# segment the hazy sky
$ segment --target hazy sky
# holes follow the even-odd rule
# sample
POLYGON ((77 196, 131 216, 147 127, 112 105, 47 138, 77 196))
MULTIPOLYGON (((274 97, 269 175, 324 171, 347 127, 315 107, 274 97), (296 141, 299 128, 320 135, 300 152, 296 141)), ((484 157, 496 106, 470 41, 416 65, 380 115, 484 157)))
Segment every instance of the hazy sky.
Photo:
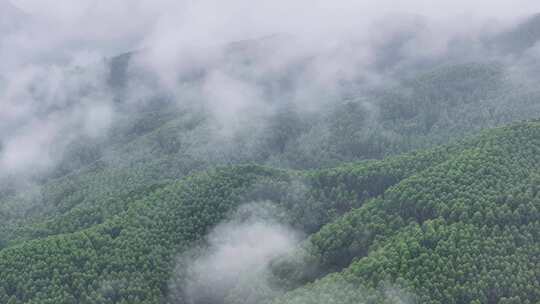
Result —
POLYGON ((169 57, 177 54, 179 49, 198 49, 227 42, 278 33, 286 33, 318 39, 322 39, 353 32, 357 35, 374 31, 369 25, 385 16, 412 15, 426 16, 441 30, 466 32, 476 28, 507 22, 540 11, 540 2, 532 0, 495 1, 479 0, 474 1, 458 0, 449 1, 411 0, 396 1, 386 0, 369 1, 355 0, 300 0, 296 1, 280 0, 266 1, 232 0, 228 1, 210 0, 110 0, 106 1, 88 0, 11 0, 12 5, 21 9, 10 9, 8 0, 0 0, 0 70, 45 59, 66 60, 71 62, 84 63, 95 61, 102 56, 109 56, 134 49, 153 48, 156 57, 169 57), (17 30, 2 31, 2 23, 17 23, 17 30))
POLYGON ((533 0, 492 1, 482 0, 469 1, 465 0, 442 1, 422 0, 379 0, 375 1, 347 0, 330 0, 266 1, 232 0, 228 1, 210 0, 188 1, 158 0, 111 0, 107 1, 85 0, 13 0, 12 2, 34 18, 48 23, 47 34, 38 39, 62 41, 72 39, 86 42, 94 48, 101 45, 103 53, 118 51, 123 47, 127 48, 145 45, 150 46, 157 40, 154 36, 167 34, 171 31, 183 34, 183 41, 188 40, 192 43, 215 43, 217 39, 239 39, 278 32, 291 32, 316 33, 337 28, 354 27, 389 14, 412 14, 423 15, 446 22, 453 27, 466 26, 469 22, 493 18, 506 20, 540 11, 540 2, 533 0))

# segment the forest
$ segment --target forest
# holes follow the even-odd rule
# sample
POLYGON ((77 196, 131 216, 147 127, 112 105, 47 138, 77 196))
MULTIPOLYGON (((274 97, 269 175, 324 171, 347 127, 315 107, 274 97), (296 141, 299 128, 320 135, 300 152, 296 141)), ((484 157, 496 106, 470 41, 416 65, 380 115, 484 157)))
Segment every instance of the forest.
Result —
MULTIPOLYGON (((138 48, 108 56, 87 66, 42 71, 36 68, 18 78, 17 87, 0 72, 0 164, 0 303, 161 303, 211 304, 414 303, 540 303, 540 96, 537 49, 540 38, 540 15, 528 15, 517 23, 473 37, 456 35, 448 38, 445 50, 432 55, 418 54, 430 26, 418 17, 409 17, 371 46, 376 59, 364 63, 357 42, 338 43, 335 49, 319 44, 303 44, 302 37, 278 34, 197 48, 168 75, 169 69, 155 70, 153 49, 138 48), (26 110, 13 105, 36 99, 26 110)), ((32 17, 0 2, 0 8, 21 20, 32 17)), ((0 55, 5 54, 3 32, 13 31, 0 21, 0 55)), ((0 58, 0 71, 8 66, 0 58)))

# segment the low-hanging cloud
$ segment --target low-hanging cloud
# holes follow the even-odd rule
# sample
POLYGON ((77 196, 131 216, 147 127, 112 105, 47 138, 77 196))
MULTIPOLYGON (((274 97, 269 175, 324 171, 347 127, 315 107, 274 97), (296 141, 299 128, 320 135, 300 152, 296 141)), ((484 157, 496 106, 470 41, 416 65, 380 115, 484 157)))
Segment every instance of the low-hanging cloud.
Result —
POLYGON ((531 0, 509 1, 383 1, 286 1, 265 1, 255 4, 246 0, 221 1, 117 0, 103 2, 92 0, 76 1, 0 0, 0 175, 34 174, 48 171, 60 162, 66 146, 80 138, 106 136, 121 111, 114 104, 115 97, 106 83, 110 66, 104 58, 136 50, 127 72, 145 76, 127 80, 123 102, 134 104, 144 103, 163 93, 182 105, 197 103, 212 115, 216 138, 230 137, 242 130, 253 129, 255 134, 262 134, 267 118, 280 109, 280 104, 289 103, 304 113, 319 112, 329 104, 370 87, 391 83, 396 80, 394 76, 419 66, 454 56, 461 56, 463 60, 487 57, 488 52, 482 43, 486 36, 503 30, 529 14, 540 10, 540 3, 531 0))
MULTIPOLYGON (((487 60, 496 59, 508 64, 520 83, 536 87, 536 77, 523 77, 538 72, 538 44, 529 48, 520 56, 493 52, 486 42, 533 13, 540 12, 540 2, 536 0, 496 1, 369 0, 279 0, 254 2, 250 0, 106 0, 0 0, 0 194, 6 177, 32 177, 51 171, 61 162, 70 145, 76 141, 106 138, 118 118, 130 115, 129 110, 165 95, 180 106, 209 112, 209 126, 201 127, 205 136, 194 132, 187 135, 196 139, 184 152, 194 158, 220 159, 222 154, 272 153, 260 143, 270 119, 287 105, 303 117, 327 112, 334 102, 361 95, 370 89, 399 82, 401 77, 440 62, 487 60), (128 52, 132 53, 123 94, 118 95, 107 81, 110 76, 110 58, 128 52), (234 139, 239 134, 246 139, 241 148, 229 148, 238 144, 234 139)), ((213 229, 200 249, 187 252, 180 257, 176 277, 171 283, 171 295, 195 304, 210 301, 218 303, 254 303, 280 295, 283 291, 271 283, 268 272, 272 259, 293 252, 302 235, 262 210, 267 209, 249 205, 213 229)), ((301 143, 317 142, 331 136, 324 128, 313 128, 304 134, 307 138, 301 143)), ((321 153, 314 144, 294 147, 304 153, 321 153)), ((363 100, 367 115, 377 116, 376 105, 363 100)))
POLYGON ((269 280, 270 272, 270 264, 272 260, 293 250, 301 238, 301 234, 288 226, 279 222, 273 215, 273 206, 268 202, 245 204, 235 212, 230 219, 219 224, 206 236, 206 245, 201 249, 188 251, 181 256, 175 280, 171 285, 172 297, 181 298, 188 303, 259 303, 264 300, 274 297, 282 292, 277 286, 273 286, 269 280))
POLYGON ((102 83, 101 78, 104 73, 102 65, 98 64, 90 69, 80 70, 74 67, 42 66, 34 66, 23 68, 4 83, 4 90, 0 92, 0 99, 3 109, 0 115, 0 137, 2 144, 2 148, 0 152, 0 167, 3 173, 18 174, 29 172, 41 172, 52 167, 59 160, 66 146, 75 139, 82 137, 96 138, 103 135, 111 123, 112 119, 112 110, 111 98, 102 83))

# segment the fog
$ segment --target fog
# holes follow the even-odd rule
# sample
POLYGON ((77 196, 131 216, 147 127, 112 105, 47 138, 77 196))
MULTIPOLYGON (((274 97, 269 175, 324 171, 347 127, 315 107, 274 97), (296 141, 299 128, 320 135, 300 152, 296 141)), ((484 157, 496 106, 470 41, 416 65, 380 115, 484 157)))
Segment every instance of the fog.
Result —
MULTIPOLYGON (((0 0, 0 176, 36 176, 54 169, 64 158, 67 147, 76 140, 106 138, 118 119, 134 104, 149 103, 157 96, 168 96, 181 106, 200 107, 212 115, 211 134, 207 145, 249 130, 254 137, 264 133, 266 119, 281 109, 282 104, 292 104, 298 113, 309 115, 326 110, 329 105, 378 86, 399 82, 398 78, 419 68, 443 61, 457 58, 461 61, 498 57, 514 63, 515 58, 489 52, 484 42, 540 9, 538 1, 376 1, 267 1, 255 4, 251 1, 237 0, 224 2, 212 0, 194 1, 149 0, 100 2, 91 0, 77 1, 0 0), (120 98, 108 83, 110 58, 128 52, 135 52, 127 71, 130 78, 120 98), (120 99, 129 106, 119 107, 113 101, 120 99)), ((534 60, 537 53, 534 48, 520 62, 524 66, 534 60)))
MULTIPOLYGON (((1 143, 0 166, 2 174, 15 175, 42 172, 51 168, 61 160, 66 145, 76 138, 105 135, 117 113, 111 104, 112 96, 105 83, 107 68, 105 58, 126 52, 144 50, 136 58, 137 67, 156 77, 158 86, 149 88, 150 93, 161 90, 171 93, 179 103, 187 103, 186 90, 178 84, 178 76, 200 68, 209 70, 202 80, 197 102, 205 104, 214 114, 221 136, 234 133, 244 127, 239 113, 256 113, 263 116, 275 110, 259 82, 269 75, 281 76, 303 60, 313 59, 293 80, 294 86, 287 95, 279 94, 307 110, 338 99, 343 90, 341 83, 361 79, 365 83, 374 84, 388 80, 377 65, 378 49, 404 30, 418 33, 399 49, 402 54, 389 54, 399 57, 400 65, 414 64, 415 57, 428 60, 447 52, 448 41, 458 36, 465 37, 496 30, 538 10, 540 6, 536 1, 446 1, 434 3, 430 1, 363 1, 274 1, 255 4, 250 1, 117 1, 63 1, 1 0, 0 31, 0 135, 1 143), (271 37, 260 45, 254 63, 247 67, 226 56, 230 42, 271 37)), ((133 85, 128 96, 143 96, 140 85, 133 85)))
POLYGON ((190 249, 179 256, 177 269, 170 286, 172 301, 187 301, 187 303, 258 303, 276 296, 284 292, 276 285, 271 283, 270 263, 274 259, 282 255, 290 253, 301 238, 301 233, 278 221, 274 214, 275 208, 270 202, 258 202, 244 205, 234 211, 228 219, 215 226, 206 238, 205 244, 195 249, 190 249))
MULTIPOLYGON (((496 63, 488 67, 496 75, 477 86, 473 74, 472 81, 446 88, 445 78, 435 84, 440 102, 454 101, 448 91, 461 93, 462 108, 456 110, 452 128, 470 128, 458 113, 483 113, 465 118, 478 123, 477 129, 539 116, 537 80, 540 75, 540 34, 526 28, 517 34, 513 30, 540 12, 539 0, 492 1, 368 0, 265 1, 173 0, 0 0, 0 204, 0 214, 6 219, 17 218, 8 209, 22 218, 56 207, 56 198, 74 197, 64 209, 79 207, 78 195, 90 195, 89 204, 116 196, 115 184, 88 179, 91 188, 77 193, 82 184, 53 190, 47 208, 32 208, 43 203, 38 193, 28 190, 53 178, 63 178, 99 161, 102 167, 137 166, 137 173, 117 171, 126 180, 124 197, 166 183, 200 169, 227 164, 254 163, 297 169, 328 167, 350 161, 378 158, 407 151, 447 141, 447 137, 419 139, 417 146, 392 127, 424 136, 427 129, 444 130, 448 112, 440 111, 441 123, 427 121, 426 127, 407 122, 383 127, 380 95, 395 95, 394 107, 403 98, 428 100, 419 106, 437 106, 430 87, 421 85, 439 76, 421 78, 419 94, 409 79, 435 68, 474 63, 496 63), (25 192, 32 197, 10 200, 12 195, 25 192), (155 123, 161 131, 145 136, 155 123), (486 116, 494 120, 482 124, 486 116)), ((277 219, 271 202, 244 205, 214 227, 192 248, 183 248, 168 287, 172 303, 181 298, 190 303, 257 303, 280 296, 287 291, 271 280, 271 263, 281 256, 301 251, 302 233, 277 219)), ((305 227, 318 228, 320 218, 330 221, 332 216, 299 209, 300 204, 290 209, 305 216, 305 227)), ((389 301, 407 303, 412 297, 395 285, 381 291, 389 301)), ((352 290, 358 287, 345 282, 317 291, 305 289, 324 302, 326 290, 352 290)), ((105 294, 126 282, 109 281, 100 286, 105 294)), ((366 297, 362 289, 343 295, 359 301, 366 297)), ((389 114, 387 125, 400 119, 389 114)), ((464 74, 452 73, 449 77, 461 78, 464 74)), ((406 104, 397 110, 409 111, 406 104)), ((95 221, 107 220, 107 214, 95 221)))

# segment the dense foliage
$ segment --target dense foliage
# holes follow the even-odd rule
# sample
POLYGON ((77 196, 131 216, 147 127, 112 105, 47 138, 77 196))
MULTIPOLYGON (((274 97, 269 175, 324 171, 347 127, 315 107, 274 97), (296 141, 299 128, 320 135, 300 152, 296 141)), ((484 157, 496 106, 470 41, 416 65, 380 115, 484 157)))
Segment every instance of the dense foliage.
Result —
POLYGON ((195 172, 218 165, 253 163, 299 169, 333 167, 349 161, 376 159, 442 143, 464 136, 478 130, 540 115, 540 107, 537 101, 538 92, 533 89, 516 86, 510 79, 504 65, 493 63, 444 66, 405 80, 398 86, 387 87, 370 93, 369 99, 348 99, 340 103, 324 106, 314 114, 306 115, 293 105, 284 104, 261 120, 231 136, 221 136, 208 113, 203 109, 176 106, 165 99, 130 111, 124 118, 119 119, 107 138, 90 140, 83 138, 69 145, 64 159, 48 179, 36 183, 41 187, 25 187, 37 189, 14 193, 9 192, 10 182, 0 183, 0 218, 4 224, 0 229, 0 246, 14 239, 24 239, 72 231, 81 226, 89 227, 125 210, 128 203, 151 190, 195 172), (64 221, 55 225, 48 220, 62 216, 64 221), (29 223, 35 223, 39 228, 28 230, 29 223))
POLYGON ((389 301, 406 298, 420 302, 438 303, 503 302, 535 302, 539 300, 537 264, 539 227, 537 214, 540 137, 540 123, 532 122, 494 130, 456 144, 378 161, 366 161, 335 168, 303 172, 268 169, 256 166, 228 167, 165 183, 151 189, 111 199, 107 208, 126 198, 130 203, 90 227, 70 210, 71 216, 58 216, 37 225, 26 226, 32 231, 25 236, 31 240, 15 240, 0 252, 0 301, 8 303, 151 303, 182 300, 169 298, 170 279, 178 254, 203 238, 213 225, 242 203, 260 200, 271 200, 284 210, 282 220, 313 234, 305 241, 302 262, 290 264, 286 259, 274 263, 274 276, 289 288, 301 287, 274 301, 296 303, 313 303, 314 299, 327 303, 330 299, 342 303, 389 301), (307 274, 304 269, 317 269, 307 274))
POLYGON ((531 123, 493 131, 478 138, 476 143, 450 159, 403 180, 386 191, 383 196, 373 199, 325 226, 310 238, 313 260, 329 269, 343 269, 340 273, 325 278, 293 293, 278 302, 299 303, 318 303, 317 295, 321 296, 320 303, 325 303, 329 297, 334 297, 341 303, 371 302, 388 298, 388 289, 400 290, 413 302, 428 303, 535 303, 539 300, 538 259, 539 216, 537 212, 539 200, 539 123, 531 123), (330 291, 326 286, 344 286, 330 291))
MULTIPOLYGON (((213 304, 264 303, 540 303, 540 121, 532 120, 540 116, 540 90, 525 79, 529 71, 519 74, 509 60, 447 61, 412 70, 385 84, 367 87, 351 82, 332 99, 306 104, 292 102, 294 74, 306 68, 302 59, 287 70, 264 76, 250 74, 250 41, 232 44, 226 59, 261 84, 268 108, 243 118, 240 128, 225 131, 212 110, 196 102, 179 102, 165 93, 153 95, 150 102, 126 102, 132 80, 146 75, 129 75, 132 53, 112 58, 109 88, 114 94, 115 120, 107 135, 70 141, 58 165, 45 174, 22 182, 15 176, 3 175, 0 181, 0 303, 168 303, 213 304), (211 246, 208 236, 243 206, 255 203, 266 204, 272 220, 298 234, 293 250, 272 258, 263 273, 228 282, 220 297, 194 301, 184 288, 190 276, 187 253, 196 256, 211 246)), ((512 60, 538 40, 538 15, 514 31, 506 32, 486 42, 512 60)), ((186 91, 196 91, 206 70, 195 71, 181 79, 186 91)), ((228 256, 232 263, 243 263, 243 256, 228 256)))

